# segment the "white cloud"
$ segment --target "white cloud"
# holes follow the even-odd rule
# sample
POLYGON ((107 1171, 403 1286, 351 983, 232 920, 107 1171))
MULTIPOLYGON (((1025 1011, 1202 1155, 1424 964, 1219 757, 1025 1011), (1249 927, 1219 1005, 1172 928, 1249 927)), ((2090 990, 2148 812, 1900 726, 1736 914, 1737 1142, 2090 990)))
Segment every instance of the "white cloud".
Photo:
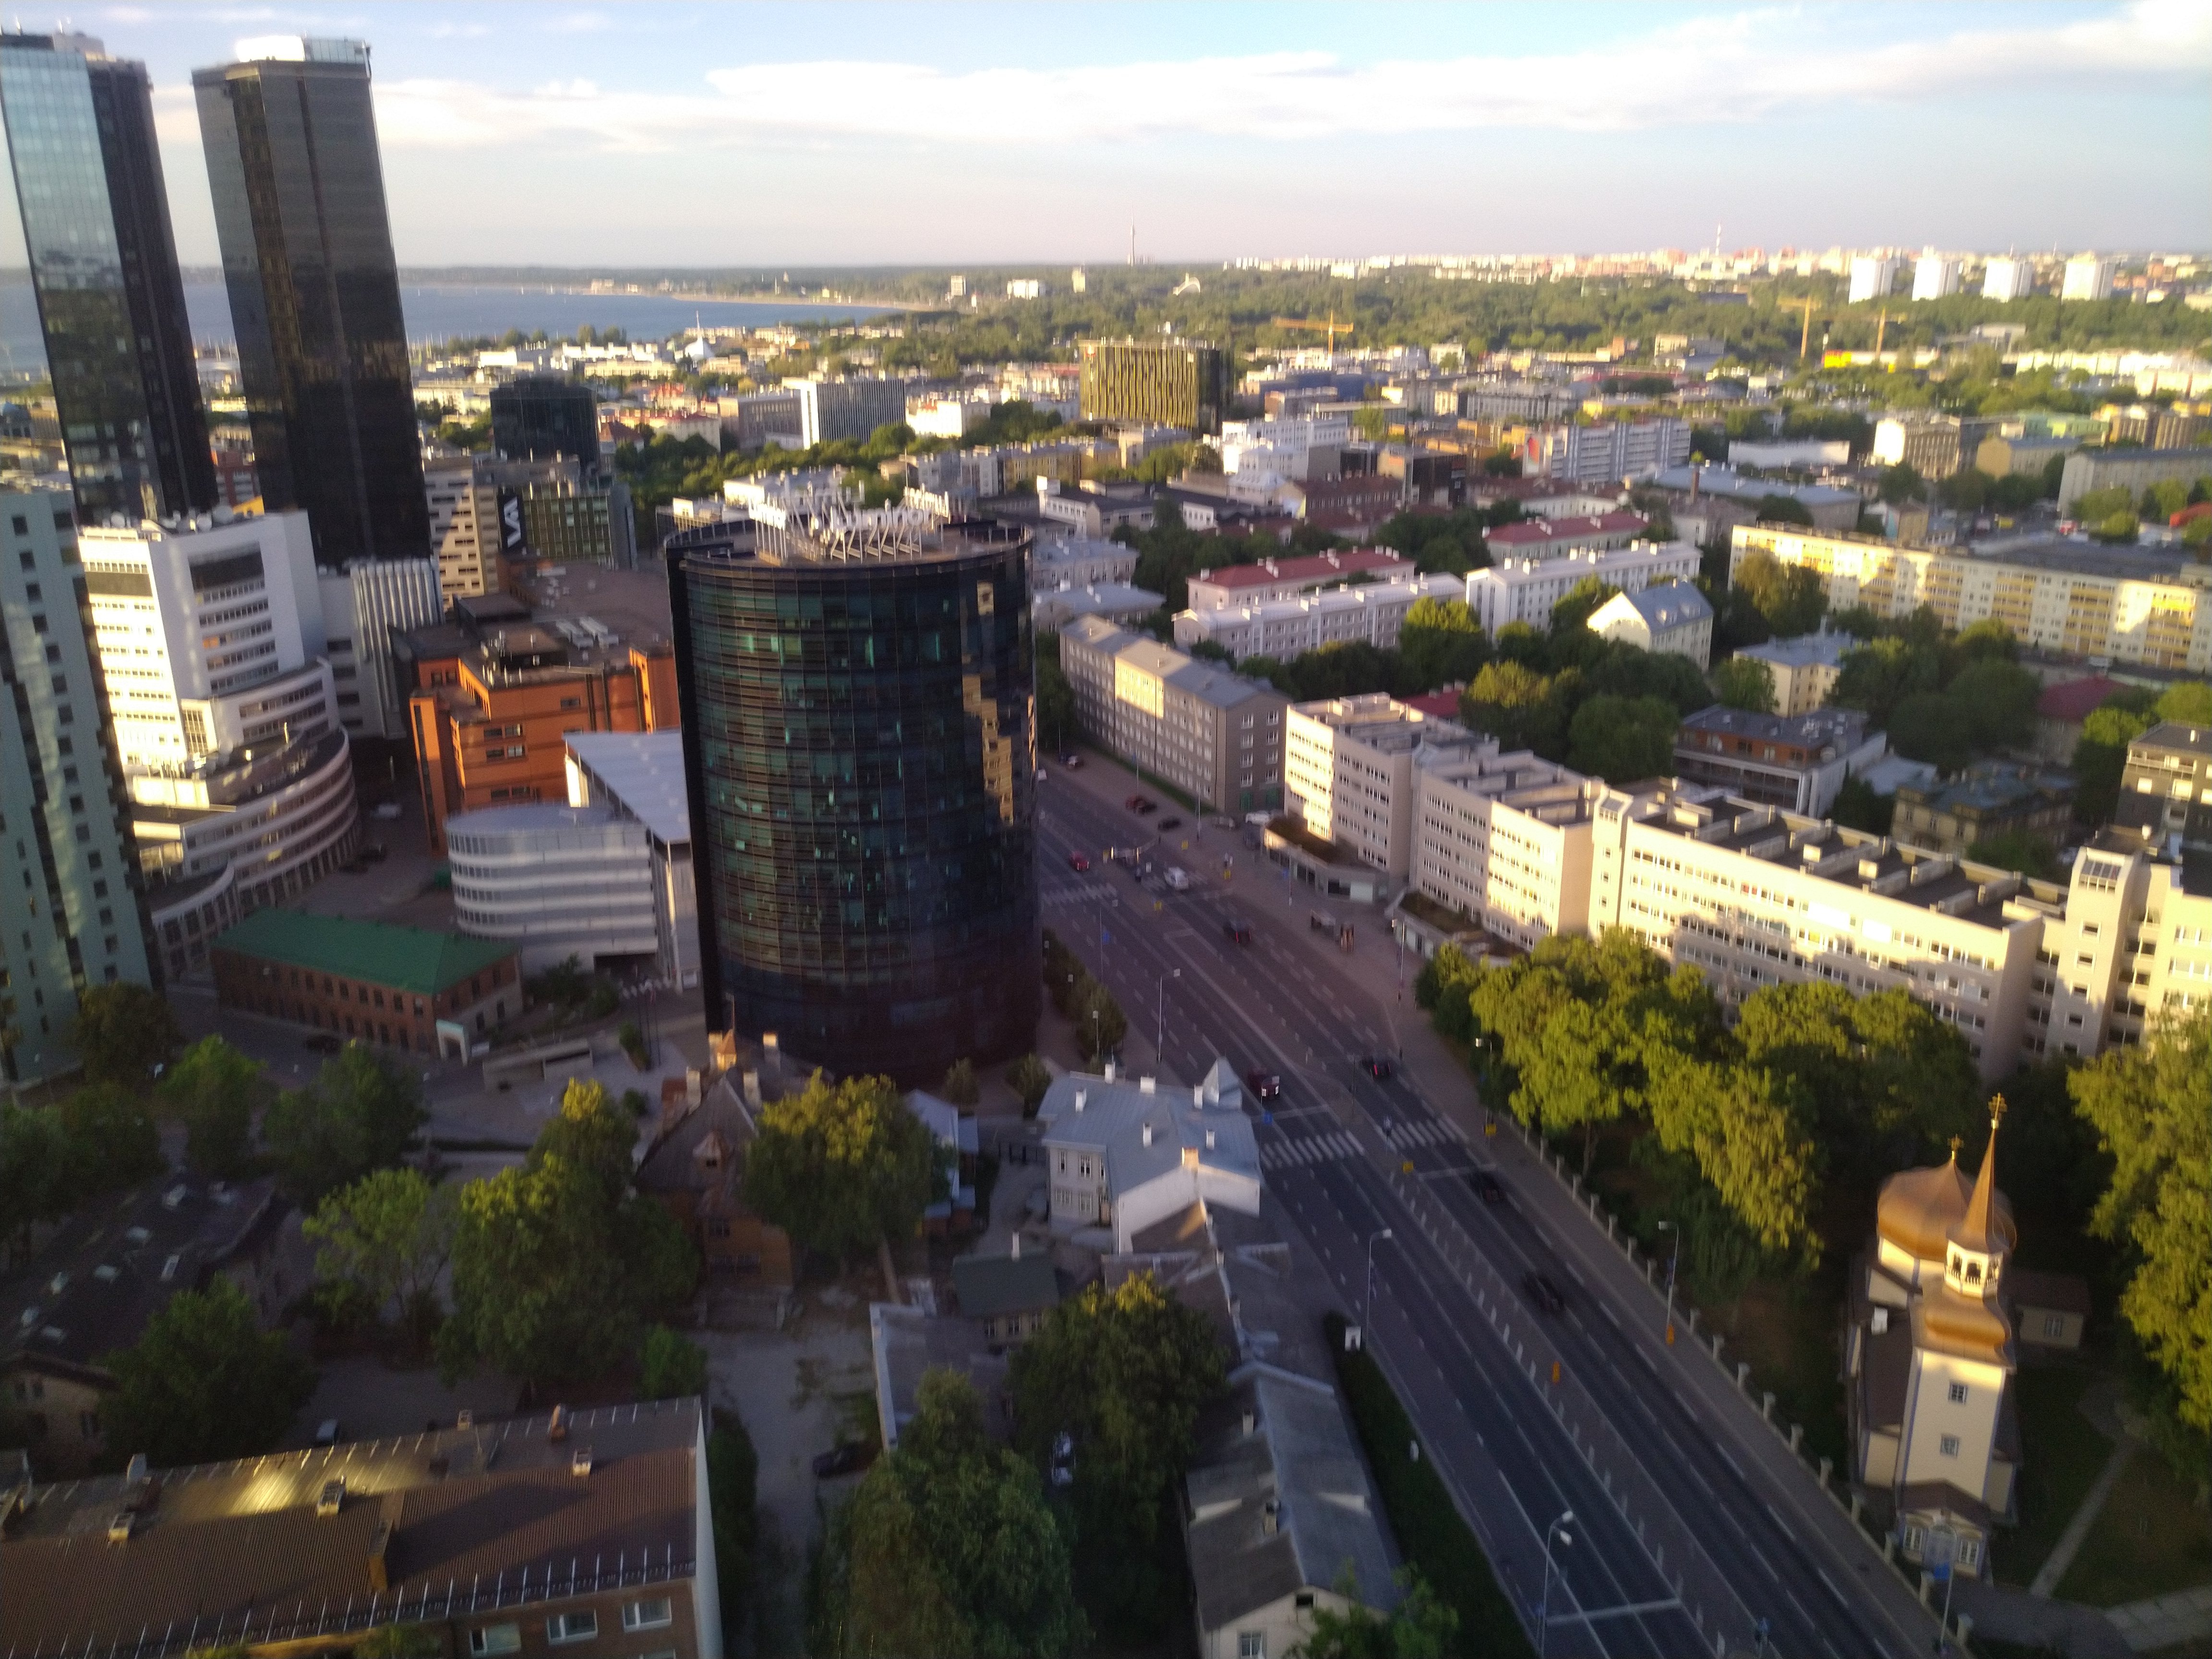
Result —
MULTIPOLYGON (((1718 15, 1567 54, 1349 64, 1328 52, 1288 52, 1180 61, 959 70, 887 60, 745 64, 708 71, 701 94, 605 91, 585 81, 554 82, 526 94, 449 79, 380 82, 379 127, 387 145, 436 147, 580 139, 614 151, 660 151, 770 137, 856 137, 1037 144, 1190 134, 1279 141, 1517 129, 1610 131, 1749 121, 1825 105, 1947 97, 1996 88, 2042 88, 2073 82, 2198 85, 2212 64, 2212 6, 2204 0, 2140 0, 2140 3, 2053 25, 2021 23, 1873 46, 1829 33, 1832 22, 1854 30, 1871 14, 1759 10, 1718 15)), ((605 21, 596 13, 574 13, 549 27, 590 29, 605 21)))

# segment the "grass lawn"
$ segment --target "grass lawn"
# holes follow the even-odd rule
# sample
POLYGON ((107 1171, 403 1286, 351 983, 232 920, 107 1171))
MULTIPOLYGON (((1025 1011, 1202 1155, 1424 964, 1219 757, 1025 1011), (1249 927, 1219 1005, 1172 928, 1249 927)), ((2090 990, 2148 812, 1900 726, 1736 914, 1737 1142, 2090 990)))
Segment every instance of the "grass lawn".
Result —
POLYGON ((2096 1606, 2112 1606, 2212 1582, 2212 1514, 2195 1504, 2193 1489, 2179 1479, 2162 1458, 2142 1448, 2130 1459, 2079 1553, 2057 1589, 2057 1596, 2096 1606))
POLYGON ((1529 1659, 1533 1652, 1519 1620, 1499 1586, 1475 1536, 1456 1509, 1432 1462, 1411 1461, 1407 1453, 1415 1434, 1376 1362, 1364 1352, 1343 1352, 1343 1320, 1331 1314, 1325 1322, 1328 1346, 1386 1515, 1406 1559, 1460 1618, 1453 1653, 1486 1659, 1529 1659))
POLYGON ((1994 1554, 2000 1581, 2023 1586, 2032 1582, 2109 1456, 2112 1445, 2077 1408, 2094 1375, 2087 1369, 2071 1366, 2039 1366, 2023 1369, 2015 1378, 2025 1463, 2020 1477, 2020 1527, 2008 1535, 2001 1535, 1994 1554))

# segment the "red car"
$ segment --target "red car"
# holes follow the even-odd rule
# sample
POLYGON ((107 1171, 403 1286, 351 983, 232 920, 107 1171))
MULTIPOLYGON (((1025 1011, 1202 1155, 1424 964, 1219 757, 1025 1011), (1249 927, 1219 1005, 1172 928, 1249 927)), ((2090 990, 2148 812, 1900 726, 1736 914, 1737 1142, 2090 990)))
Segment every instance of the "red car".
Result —
POLYGON ((1068 858, 1069 868, 1077 872, 1087 872, 1091 867, 1091 862, 1087 856, 1079 852, 1071 854, 1068 858))

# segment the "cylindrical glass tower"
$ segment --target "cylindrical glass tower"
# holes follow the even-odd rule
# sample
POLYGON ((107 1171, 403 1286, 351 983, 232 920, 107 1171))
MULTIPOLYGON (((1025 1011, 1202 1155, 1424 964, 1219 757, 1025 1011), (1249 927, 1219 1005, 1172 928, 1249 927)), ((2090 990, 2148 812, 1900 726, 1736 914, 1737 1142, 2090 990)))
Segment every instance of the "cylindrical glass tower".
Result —
POLYGON ((1027 532, 988 522, 939 526, 899 512, 848 515, 833 529, 765 524, 757 551, 737 550, 726 537, 668 550, 708 1021, 776 1035, 787 1053, 842 1073, 884 1073, 908 1084, 933 1085, 956 1060, 1004 1060, 1030 1047, 1040 1003, 1034 828, 1035 745, 1027 532))

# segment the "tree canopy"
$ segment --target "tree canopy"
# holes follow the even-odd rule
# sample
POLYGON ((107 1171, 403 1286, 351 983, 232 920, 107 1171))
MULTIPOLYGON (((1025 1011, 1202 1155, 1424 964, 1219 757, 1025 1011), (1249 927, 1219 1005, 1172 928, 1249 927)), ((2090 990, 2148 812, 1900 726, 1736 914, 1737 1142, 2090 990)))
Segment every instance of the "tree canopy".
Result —
POLYGON ((408 1166, 373 1170, 351 1185, 328 1195, 302 1226, 307 1237, 318 1246, 317 1271, 326 1310, 341 1318, 356 1310, 371 1318, 398 1317, 419 1342, 436 1322, 438 1282, 451 1257, 458 1218, 458 1194, 453 1188, 434 1185, 422 1172, 408 1166))
POLYGON ((1603 694, 1590 696, 1575 713, 1570 728, 1568 764, 1577 771, 1617 784, 1674 774, 1674 744, 1679 724, 1679 714, 1670 703, 1656 696, 1626 697, 1603 694))
POLYGON ((1776 712, 1776 687, 1771 665, 1759 659, 1738 655, 1730 657, 1716 665, 1711 673, 1717 700, 1729 708, 1751 712, 1770 714, 1776 712))
POLYGON ((313 1390, 313 1368, 282 1333, 260 1330, 252 1302, 228 1278, 216 1277, 204 1291, 180 1291, 152 1316, 136 1343, 106 1358, 105 1365, 117 1382, 103 1408, 110 1444, 145 1454, 155 1466, 175 1466, 246 1456, 273 1446, 313 1390))
POLYGON ((161 1092, 186 1125, 188 1157, 195 1170, 218 1178, 234 1179, 246 1172, 252 1160, 252 1117, 256 1097, 262 1085, 262 1067, 218 1036, 210 1036, 187 1048, 163 1077, 161 1092))
POLYGON ((263 1140, 289 1193, 305 1207, 318 1206, 325 1196, 373 1171, 400 1162, 427 1119, 416 1073, 362 1044, 352 1042, 323 1065, 315 1079, 303 1088, 282 1093, 264 1115, 263 1140))
POLYGON ((126 981, 87 987, 80 994, 70 1037, 81 1059, 87 1082, 140 1088, 150 1080, 155 1066, 166 1063, 182 1042, 182 1033, 165 998, 149 988, 126 981))
POLYGON ((899 1090, 887 1077, 858 1077, 831 1083, 817 1072, 801 1093, 770 1103, 762 1111, 759 1132, 747 1156, 744 1186, 747 1204, 804 1247, 844 1260, 886 1241, 911 1236, 927 1206, 948 1188, 941 1152, 921 1120, 904 1108, 899 1090))

